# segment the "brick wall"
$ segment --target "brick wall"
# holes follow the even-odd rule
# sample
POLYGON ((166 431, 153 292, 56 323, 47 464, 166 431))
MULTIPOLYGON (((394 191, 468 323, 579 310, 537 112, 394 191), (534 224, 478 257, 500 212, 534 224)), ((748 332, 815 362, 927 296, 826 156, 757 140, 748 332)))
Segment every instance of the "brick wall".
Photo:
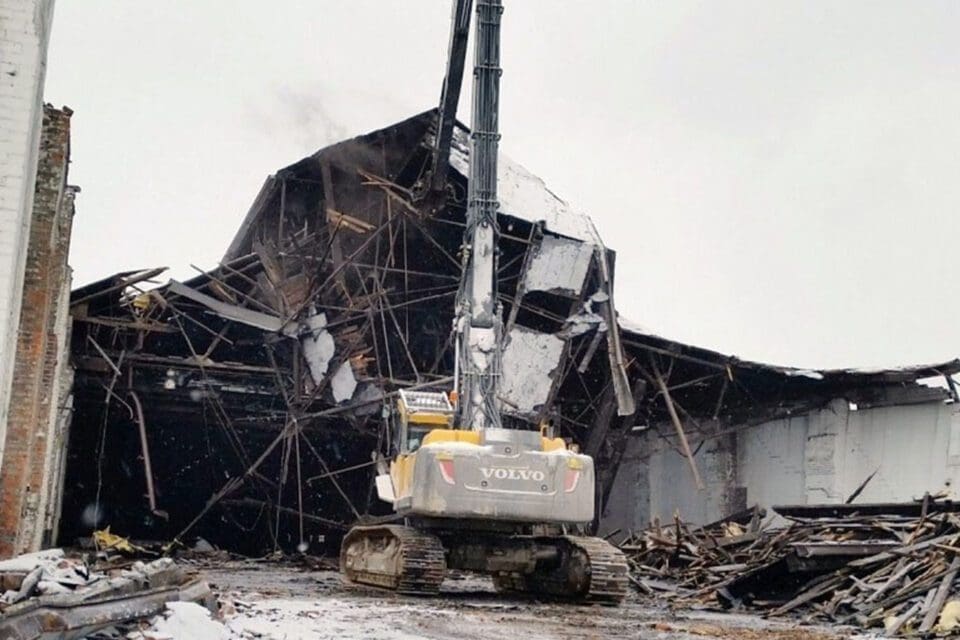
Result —
POLYGON ((67 262, 76 188, 67 186, 71 110, 45 106, 31 222, 25 267, 21 309, 0 478, 0 557, 38 549, 44 542, 44 533, 51 529, 51 518, 47 507, 58 491, 60 481, 58 465, 65 435, 59 418, 66 394, 61 386, 67 359, 66 338, 68 315, 64 308, 69 304, 70 272, 67 262))
POLYGON ((0 459, 2 459, 14 353, 20 308, 27 240, 32 207, 42 112, 42 97, 46 63, 46 56, 53 11, 53 0, 0 0, 0 459))

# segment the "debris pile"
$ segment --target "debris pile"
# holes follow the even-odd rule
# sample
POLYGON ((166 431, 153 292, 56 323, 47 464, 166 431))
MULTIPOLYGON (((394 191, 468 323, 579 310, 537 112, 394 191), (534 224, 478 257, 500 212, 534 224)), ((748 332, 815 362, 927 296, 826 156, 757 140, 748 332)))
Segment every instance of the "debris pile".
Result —
POLYGON ((208 585, 204 580, 189 575, 168 557, 145 563, 138 561, 124 562, 122 566, 100 571, 90 567, 81 559, 66 556, 60 548, 16 557, 0 563, 0 638, 7 640, 23 640, 85 637, 93 633, 125 622, 147 618, 164 611, 168 602, 197 602, 212 610, 216 605, 208 585))
POLYGON ((828 507, 773 508, 789 522, 781 526, 762 527, 763 512, 757 508, 696 529, 678 520, 667 526, 654 525, 648 530, 628 537, 620 546, 630 560, 633 584, 644 593, 666 599, 676 606, 708 606, 715 603, 725 608, 749 608, 770 616, 797 615, 807 622, 820 621, 883 629, 888 636, 960 629, 960 514, 953 512, 955 504, 926 502, 922 505, 840 505, 828 507))

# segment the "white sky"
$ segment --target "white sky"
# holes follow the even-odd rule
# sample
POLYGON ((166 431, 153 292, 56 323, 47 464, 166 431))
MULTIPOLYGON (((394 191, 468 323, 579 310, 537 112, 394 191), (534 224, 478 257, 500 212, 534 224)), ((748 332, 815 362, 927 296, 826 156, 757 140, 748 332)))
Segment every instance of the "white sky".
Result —
MULTIPOLYGON (((505 0, 501 122, 503 151, 545 180, 553 191, 591 214, 607 244, 617 250, 618 305, 622 314, 666 336, 753 359, 805 366, 887 365, 940 360, 960 355, 960 300, 952 286, 958 272, 952 257, 960 237, 960 3, 833 0, 754 1, 505 0)), ((176 278, 216 264, 267 174, 333 142, 393 123, 435 105, 443 78, 449 29, 450 0, 163 0, 57 0, 45 100, 74 108, 71 182, 80 185, 71 256, 77 285, 132 267, 169 266, 176 278)), ((469 119, 469 75, 459 116, 469 119)))

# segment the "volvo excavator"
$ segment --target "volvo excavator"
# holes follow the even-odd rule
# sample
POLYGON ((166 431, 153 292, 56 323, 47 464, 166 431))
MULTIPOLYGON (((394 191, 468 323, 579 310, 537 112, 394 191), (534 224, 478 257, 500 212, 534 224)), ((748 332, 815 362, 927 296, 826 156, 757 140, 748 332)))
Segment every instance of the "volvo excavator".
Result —
MULTIPOLYGON (((396 456, 376 479, 378 495, 393 505, 396 517, 381 523, 354 526, 343 539, 340 558, 341 571, 348 581, 395 590, 407 594, 437 594, 448 568, 491 574, 496 590, 610 604, 620 603, 627 592, 627 566, 623 553, 601 538, 574 534, 594 518, 595 480, 593 460, 553 435, 545 424, 538 431, 504 427, 498 397, 502 348, 502 310, 497 300, 497 183, 501 0, 477 0, 467 219, 462 254, 463 268, 454 321, 456 352, 453 390, 400 390, 395 413, 398 432, 396 456)), ((443 183, 450 140, 471 13, 470 0, 455 0, 449 60, 436 131, 433 184, 443 183)))

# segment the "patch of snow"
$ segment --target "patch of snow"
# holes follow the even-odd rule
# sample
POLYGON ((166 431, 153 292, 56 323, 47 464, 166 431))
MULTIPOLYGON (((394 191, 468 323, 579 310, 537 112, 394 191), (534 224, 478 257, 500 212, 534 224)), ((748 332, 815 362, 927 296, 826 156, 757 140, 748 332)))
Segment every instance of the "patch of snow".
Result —
MULTIPOLYGON (((374 610, 368 602, 331 597, 318 600, 268 599, 252 602, 227 623, 230 630, 236 634, 248 637, 252 635, 273 640, 342 640, 346 638, 362 638, 366 640, 413 640, 425 637, 409 621, 423 617, 424 609, 423 601, 415 601, 408 604, 378 603, 374 610)), ((460 615, 458 612, 430 609, 430 617, 447 616, 452 625, 460 615)))
POLYGON ((825 376, 821 372, 813 370, 784 369, 783 372, 790 377, 804 377, 816 380, 823 380, 825 376))
POLYGON ((558 457, 581 458, 585 458, 586 456, 574 452, 568 449, 552 449, 554 450, 542 451, 530 451, 529 453, 533 455, 537 455, 549 457, 558 457))
POLYGON ((64 550, 57 548, 31 553, 25 554, 6 560, 0 561, 0 572, 29 572, 39 567, 57 566, 55 565, 64 558, 64 550))
POLYGON ((327 322, 324 312, 307 317, 305 324, 307 331, 301 338, 302 351, 315 384, 320 384, 326 375, 335 352, 335 344, 332 335, 325 329, 327 322))
POLYGON ((618 314, 617 323, 622 331, 639 335, 658 337, 658 333, 630 318, 619 315, 618 314))
POLYGON ((331 379, 331 388, 334 401, 338 403, 351 399, 357 386, 357 381, 354 375, 352 367, 349 361, 344 361, 338 368, 331 379))
POLYGON ((593 302, 604 302, 608 297, 602 292, 597 292, 586 301, 581 311, 567 318, 563 328, 558 335, 565 339, 584 334, 594 329, 598 330, 600 333, 607 331, 607 324, 605 319, 600 315, 593 311, 593 302))
POLYGON ((21 573, 26 574, 18 587, 4 592, 0 597, 0 602, 10 604, 24 600, 38 594, 44 595, 68 592, 75 588, 87 585, 101 579, 103 574, 91 572, 82 560, 65 557, 62 549, 52 549, 19 556, 0 562, 0 572, 21 573))
POLYGON ((140 633, 142 637, 152 640, 233 640, 241 637, 236 632, 212 618, 209 610, 198 604, 191 602, 167 602, 164 614, 155 618, 149 630, 140 633))
POLYGON ((590 244, 601 244, 592 224, 585 214, 576 210, 549 190, 543 180, 533 174, 521 165, 501 153, 498 165, 498 194, 502 212, 533 222, 542 221, 546 230, 590 244))

